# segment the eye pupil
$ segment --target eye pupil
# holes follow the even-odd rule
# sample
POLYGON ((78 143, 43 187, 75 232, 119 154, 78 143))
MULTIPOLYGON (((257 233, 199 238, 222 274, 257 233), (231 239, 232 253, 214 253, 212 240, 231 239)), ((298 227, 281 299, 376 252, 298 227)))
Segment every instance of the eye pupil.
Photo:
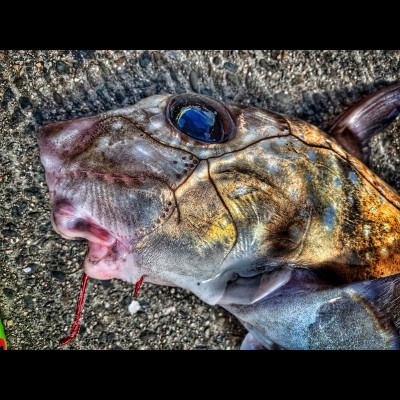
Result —
POLYGON ((176 127, 181 131, 197 139, 209 142, 214 142, 218 141, 218 135, 215 135, 216 128, 219 128, 215 125, 220 125, 216 119, 215 113, 205 108, 194 106, 182 107, 176 118, 176 127))

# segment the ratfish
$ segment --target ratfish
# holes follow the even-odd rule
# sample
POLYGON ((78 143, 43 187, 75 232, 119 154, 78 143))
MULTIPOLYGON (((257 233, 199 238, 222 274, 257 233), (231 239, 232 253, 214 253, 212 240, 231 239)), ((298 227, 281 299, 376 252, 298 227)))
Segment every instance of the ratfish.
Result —
POLYGON ((176 95, 157 95, 146 98, 131 106, 80 119, 55 123, 42 127, 39 135, 40 155, 45 171, 52 207, 52 223, 55 230, 66 239, 87 239, 88 249, 84 262, 85 275, 97 279, 120 279, 134 284, 143 280, 154 284, 176 286, 189 290, 207 304, 220 305, 238 318, 249 332, 241 346, 245 349, 400 349, 400 195, 366 166, 369 138, 390 124, 400 112, 400 84, 394 84, 370 95, 340 116, 327 134, 307 122, 274 112, 247 106, 226 104, 210 97, 191 93, 176 95))

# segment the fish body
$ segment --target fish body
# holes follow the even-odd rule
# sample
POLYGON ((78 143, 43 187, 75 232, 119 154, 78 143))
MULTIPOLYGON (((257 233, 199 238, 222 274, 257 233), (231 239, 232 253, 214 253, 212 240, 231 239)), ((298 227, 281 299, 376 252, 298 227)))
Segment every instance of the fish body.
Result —
POLYGON ((53 206, 52 219, 54 229, 67 239, 86 238, 90 244, 85 260, 85 273, 96 279, 119 278, 134 284, 144 275, 147 282, 181 287, 191 291, 208 304, 219 304, 235 315, 250 332, 242 348, 324 349, 397 348, 400 325, 400 198, 396 192, 330 136, 304 121, 257 108, 223 104, 205 96, 185 94, 152 96, 129 107, 78 120, 55 123, 42 128, 39 138, 41 156, 53 206))

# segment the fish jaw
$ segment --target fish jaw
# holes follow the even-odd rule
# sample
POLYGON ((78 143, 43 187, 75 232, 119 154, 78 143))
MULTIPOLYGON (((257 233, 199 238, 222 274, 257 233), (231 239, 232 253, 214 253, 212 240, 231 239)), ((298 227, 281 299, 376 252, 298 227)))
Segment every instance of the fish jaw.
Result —
POLYGON ((112 247, 108 247, 97 244, 98 243, 89 242, 89 248, 84 261, 84 270, 87 275, 92 278, 102 280, 106 280, 116 278, 133 284, 137 282, 142 275, 138 266, 138 260, 139 258, 136 253, 130 252, 127 246, 117 241, 112 247))
POLYGON ((88 250, 84 260, 84 269, 86 274, 90 277, 95 279, 106 280, 114 278, 120 279, 134 284, 141 276, 138 265, 139 256, 132 251, 132 240, 116 237, 108 230, 95 221, 90 215, 66 201, 59 200, 53 208, 52 217, 52 222, 54 230, 67 240, 84 239, 88 240, 88 250))

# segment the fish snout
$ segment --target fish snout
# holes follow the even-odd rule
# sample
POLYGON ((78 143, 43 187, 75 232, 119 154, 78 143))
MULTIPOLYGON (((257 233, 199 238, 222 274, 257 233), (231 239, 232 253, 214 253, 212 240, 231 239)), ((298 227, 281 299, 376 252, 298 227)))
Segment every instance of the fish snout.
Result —
POLYGON ((99 121, 99 117, 94 116, 77 120, 57 122, 45 126, 40 129, 38 138, 41 158, 43 164, 46 170, 51 169, 56 164, 60 164, 61 160, 66 160, 84 151, 90 144, 93 139, 94 130, 91 128, 99 121))

